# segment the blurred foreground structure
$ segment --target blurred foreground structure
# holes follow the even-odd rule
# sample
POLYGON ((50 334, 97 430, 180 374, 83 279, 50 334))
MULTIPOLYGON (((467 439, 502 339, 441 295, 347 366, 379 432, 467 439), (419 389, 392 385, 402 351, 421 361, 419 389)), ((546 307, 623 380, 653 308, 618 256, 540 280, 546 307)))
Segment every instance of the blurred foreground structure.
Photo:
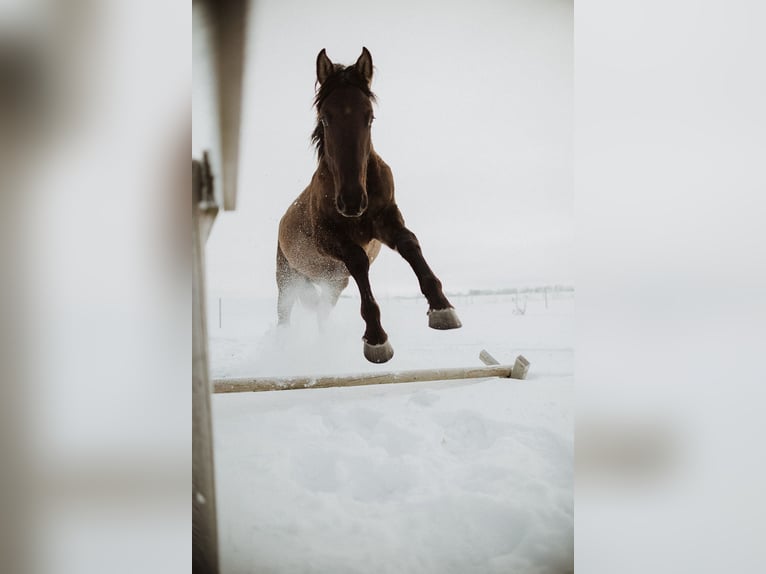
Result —
POLYGON ((193 0, 193 52, 195 105, 202 105, 208 110, 212 129, 208 130, 203 157, 192 159, 193 298, 192 443, 193 447, 192 494, 192 534, 193 572, 218 573, 219 568, 211 409, 211 383, 209 373, 205 299, 205 244, 221 205, 226 210, 234 210, 236 205, 245 27, 247 0, 193 0))

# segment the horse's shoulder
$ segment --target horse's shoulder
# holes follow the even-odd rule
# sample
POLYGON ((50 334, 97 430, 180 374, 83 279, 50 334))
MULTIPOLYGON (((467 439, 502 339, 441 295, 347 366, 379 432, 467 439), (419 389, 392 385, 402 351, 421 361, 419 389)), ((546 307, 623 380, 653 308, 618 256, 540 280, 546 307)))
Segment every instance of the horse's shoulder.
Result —
POLYGON ((389 180, 393 180, 393 176, 392 171, 390 167, 379 155, 375 154, 374 159, 379 173, 384 177, 389 180))
POLYGON ((386 202, 393 201, 394 191, 394 181, 391 168, 375 153, 374 160, 375 172, 376 176, 374 180, 376 184, 377 192, 386 202))

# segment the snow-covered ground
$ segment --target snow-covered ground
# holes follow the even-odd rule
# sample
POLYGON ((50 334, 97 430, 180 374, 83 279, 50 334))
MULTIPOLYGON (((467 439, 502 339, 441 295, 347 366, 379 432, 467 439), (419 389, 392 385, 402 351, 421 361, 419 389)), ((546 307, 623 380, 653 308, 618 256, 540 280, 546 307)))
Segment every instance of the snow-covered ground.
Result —
POLYGON ((225 573, 276 572, 559 573, 573 570, 573 292, 541 293, 466 295, 450 297, 464 324, 461 330, 442 332, 428 329, 424 298, 380 298, 382 319, 396 353, 386 365, 372 365, 362 357, 363 325, 352 285, 321 329, 309 312, 297 307, 291 329, 275 330, 275 300, 221 300, 220 326, 217 297, 208 300, 212 376, 323 374, 480 365, 478 354, 483 348, 509 364, 521 352, 532 362, 528 380, 492 379, 222 395, 214 395, 213 405, 221 564, 225 573))

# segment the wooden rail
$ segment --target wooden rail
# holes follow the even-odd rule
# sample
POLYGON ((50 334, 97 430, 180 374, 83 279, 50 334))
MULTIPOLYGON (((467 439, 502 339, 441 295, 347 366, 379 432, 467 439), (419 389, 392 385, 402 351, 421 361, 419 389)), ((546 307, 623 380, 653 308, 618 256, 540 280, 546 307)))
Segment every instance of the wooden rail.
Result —
MULTIPOLYGON (((524 357, 520 355, 513 366, 494 364, 485 367, 429 369, 379 373, 355 374, 340 376, 296 377, 274 378, 260 377, 215 379, 214 384, 214 393, 259 392, 264 391, 356 386, 400 383, 499 377, 525 379, 529 365, 524 357)), ((482 360, 487 360, 490 355, 483 350, 482 360)))

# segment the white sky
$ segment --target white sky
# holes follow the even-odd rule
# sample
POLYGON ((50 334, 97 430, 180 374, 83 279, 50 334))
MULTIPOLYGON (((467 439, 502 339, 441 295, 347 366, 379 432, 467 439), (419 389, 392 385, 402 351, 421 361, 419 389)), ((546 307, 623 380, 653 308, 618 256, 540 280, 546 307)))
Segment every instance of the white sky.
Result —
MULTIPOLYGON (((258 0, 252 7, 247 53, 238 211, 220 214, 207 245, 209 295, 275 295, 274 264, 277 224, 285 209, 306 186, 317 164, 309 139, 315 116, 311 104, 314 92, 316 54, 325 47, 331 60, 351 65, 366 45, 376 66, 372 86, 378 97, 373 135, 374 148, 393 169, 397 201, 410 228, 419 236, 426 258, 449 291, 571 282, 573 161, 572 2, 563 0, 398 1, 374 2, 335 0, 311 3, 298 0, 258 0)), ((405 262, 385 248, 371 270, 373 288, 378 296, 418 293, 417 281, 405 262)), ((197 156, 202 134, 195 114, 194 152, 197 156)))

